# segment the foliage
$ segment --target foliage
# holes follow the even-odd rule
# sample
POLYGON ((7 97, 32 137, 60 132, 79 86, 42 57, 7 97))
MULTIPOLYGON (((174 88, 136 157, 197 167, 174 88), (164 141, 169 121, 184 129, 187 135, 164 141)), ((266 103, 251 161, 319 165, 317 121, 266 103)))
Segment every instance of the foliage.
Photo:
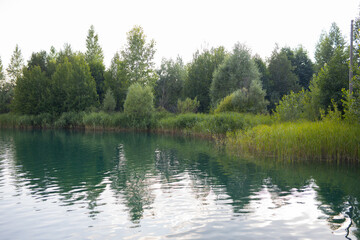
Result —
POLYGON ((86 47, 87 49, 85 55, 85 59, 86 61, 89 65, 91 74, 94 79, 96 83, 96 90, 99 97, 100 104, 103 101, 105 92, 104 85, 104 71, 105 73, 104 58, 103 51, 99 44, 98 39, 98 34, 95 34, 95 30, 93 25, 91 25, 89 30, 88 31, 88 35, 86 41, 86 47))
POLYGON ((285 51, 278 51, 277 46, 273 52, 269 60, 268 70, 269 72, 269 88, 267 89, 270 101, 270 109, 274 109, 276 103, 278 103, 281 98, 285 95, 290 93, 291 90, 296 92, 300 90, 300 87, 298 83, 299 80, 295 73, 293 72, 294 68, 289 60, 285 51))
POLYGON ((214 73, 213 80, 211 84, 210 92, 211 100, 214 107, 220 100, 238 89, 245 88, 249 89, 250 85, 253 80, 259 80, 260 76, 256 65, 250 54, 250 50, 244 45, 238 43, 234 45, 233 53, 228 57, 227 57, 214 73))
POLYGON ((266 112, 266 107, 268 103, 265 99, 266 92, 263 90, 259 81, 252 81, 249 90, 245 88, 240 89, 234 92, 223 99, 218 105, 214 112, 217 113, 229 111, 240 112, 244 113, 248 112, 253 113, 262 113, 266 112))
POLYGON ((150 86, 143 86, 138 83, 130 85, 126 99, 124 105, 124 112, 131 120, 131 127, 147 129, 151 116, 154 111, 154 97, 150 86))
POLYGON ((320 69, 324 67, 326 63, 330 62, 330 61, 333 57, 335 54, 336 49, 341 48, 339 49, 343 49, 346 47, 346 43, 344 37, 343 37, 339 27, 335 24, 337 23, 332 23, 329 33, 323 32, 320 37, 319 41, 316 46, 315 52, 316 70, 316 71, 320 71, 320 69))
POLYGON ((51 84, 50 79, 46 75, 41 69, 41 67, 36 65, 37 66, 32 67, 29 69, 24 69, 22 76, 17 79, 16 84, 13 103, 14 111, 18 113, 31 115, 35 114, 35 115, 51 111, 51 90, 50 92, 51 84))
POLYGON ((103 107, 104 111, 111 112, 113 112, 114 111, 116 106, 116 102, 112 92, 111 89, 108 89, 105 95, 105 97, 103 103, 103 107))
POLYGON ((0 113, 6 113, 10 112, 10 105, 13 98, 14 92, 14 88, 12 84, 6 82, 2 83, 0 81, 0 113))
POLYGON ((227 134, 227 146, 230 151, 244 154, 246 152, 259 154, 267 156, 270 155, 286 160, 295 158, 313 160, 317 159, 336 160, 359 160, 360 156, 359 146, 360 144, 360 129, 359 125, 355 125, 343 122, 328 120, 330 121, 307 122, 289 123, 291 122, 269 125, 260 125, 248 130, 227 134))
POLYGON ((4 71, 3 70, 3 66, 1 58, 1 55, 0 57, 0 85, 1 87, 2 83, 5 79, 4 71))
POLYGON ((211 104, 210 91, 211 84, 213 79, 213 75, 215 71, 224 60, 226 58, 227 54, 224 47, 217 47, 219 48, 206 49, 201 52, 199 50, 194 54, 192 62, 188 66, 188 77, 185 83, 185 96, 194 99, 195 97, 199 100, 200 104, 198 111, 202 112, 208 112, 211 104))
POLYGON ((155 52, 155 44, 154 40, 151 40, 150 43, 146 43, 146 36, 141 26, 134 26, 127 34, 127 44, 124 50, 120 52, 125 63, 125 69, 128 82, 132 84, 137 83, 144 85, 154 86, 155 83, 158 77, 154 69, 154 64, 153 60, 155 52))
POLYGON ((281 121, 296 121, 300 119, 314 120, 317 118, 317 114, 313 112, 313 109, 311 103, 311 96, 309 91, 303 89, 299 92, 295 94, 292 90, 289 95, 284 95, 283 97, 276 106, 274 113, 275 118, 281 121))
POLYGON ((21 51, 18 46, 17 44, 16 46, 12 56, 11 57, 10 63, 7 69, 7 74, 9 78, 11 84, 14 85, 17 79, 18 78, 22 76, 22 69, 24 65, 24 62, 21 51))
POLYGON ((187 98, 183 101, 179 99, 177 103, 177 109, 178 113, 184 114, 185 113, 196 113, 199 106, 200 106, 200 102, 196 99, 198 98, 196 97, 193 99, 187 98))
POLYGON ((120 56, 117 52, 113 58, 111 62, 110 68, 106 71, 104 75, 105 81, 105 88, 109 89, 113 92, 116 103, 116 110, 120 110, 123 109, 124 102, 126 97, 128 86, 129 88, 129 82, 127 78, 125 61, 121 59, 120 60, 120 56))
POLYGON ((337 48, 328 63, 325 64, 318 73, 313 79, 311 83, 311 89, 313 101, 320 107, 317 108, 327 109, 331 102, 332 98, 342 110, 343 109, 341 100, 342 98, 342 93, 341 89, 348 88, 348 78, 349 74, 347 60, 347 53, 344 48, 337 48))
POLYGON ((226 132, 231 131, 250 128, 259 124, 270 124, 274 121, 270 116, 262 115, 245 114, 237 113, 231 112, 233 113, 221 113, 212 115, 208 114, 198 114, 190 113, 167 117, 160 119, 158 128, 169 131, 181 131, 185 133, 212 135, 222 134, 226 134, 226 132))
POLYGON ((163 59, 161 65, 160 70, 158 70, 159 79, 157 81, 154 89, 155 91, 156 105, 169 111, 174 112, 176 111, 177 100, 181 98, 187 73, 181 58, 178 58, 176 61, 163 59))
POLYGON ((299 81, 299 85, 305 89, 308 89, 310 81, 312 78, 314 71, 314 67, 312 62, 307 53, 302 46, 299 47, 293 50, 292 49, 287 47, 280 50, 283 52, 285 52, 293 67, 293 73, 297 76, 299 81))

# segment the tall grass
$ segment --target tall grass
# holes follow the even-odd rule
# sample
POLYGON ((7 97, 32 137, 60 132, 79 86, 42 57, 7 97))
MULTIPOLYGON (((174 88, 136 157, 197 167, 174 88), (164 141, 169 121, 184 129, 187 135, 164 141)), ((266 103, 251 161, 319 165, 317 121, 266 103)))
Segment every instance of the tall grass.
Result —
POLYGON ((270 126, 266 125, 260 125, 251 129, 238 131, 234 133, 227 133, 227 147, 230 151, 242 154, 250 153, 253 154, 259 154, 269 156, 276 156, 282 159, 306 159, 310 160, 314 159, 339 160, 360 160, 360 125, 351 124, 341 121, 334 121, 326 120, 315 122, 297 122, 277 123, 270 126))
POLYGON ((270 116, 266 115, 240 114, 242 113, 221 113, 212 115, 210 114, 199 114, 190 113, 186 114, 180 114, 175 116, 167 117, 163 118, 159 120, 158 129, 170 131, 181 131, 187 133, 193 133, 208 134, 212 135, 221 134, 225 135, 228 132, 232 132, 236 130, 250 128, 257 125, 262 124, 269 124, 273 123, 273 119, 270 116))

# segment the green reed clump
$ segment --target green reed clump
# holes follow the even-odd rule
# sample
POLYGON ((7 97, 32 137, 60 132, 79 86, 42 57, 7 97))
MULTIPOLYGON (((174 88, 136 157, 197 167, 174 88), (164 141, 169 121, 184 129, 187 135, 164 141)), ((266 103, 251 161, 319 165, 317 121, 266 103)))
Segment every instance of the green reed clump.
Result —
POLYGON ((270 124, 274 121, 270 116, 266 115, 260 115, 246 114, 231 112, 225 113, 213 114, 197 114, 191 113, 185 114, 181 114, 174 116, 166 117, 159 120, 158 128, 160 129, 174 131, 183 131, 192 133, 213 134, 227 134, 225 133, 241 129, 244 129, 255 126, 259 124, 270 124))
POLYGON ((327 121, 309 122, 295 122, 278 123, 271 125, 260 125, 250 129, 227 134, 227 146, 229 150, 242 154, 249 153, 276 156, 282 159, 293 159, 297 158, 302 159, 351 160, 360 160, 360 126, 357 124, 352 124, 342 121, 337 121, 325 120, 327 121))
POLYGON ((60 115, 60 116, 54 123, 54 127, 57 128, 83 128, 84 126, 83 122, 83 118, 85 114, 84 112, 65 112, 60 115))

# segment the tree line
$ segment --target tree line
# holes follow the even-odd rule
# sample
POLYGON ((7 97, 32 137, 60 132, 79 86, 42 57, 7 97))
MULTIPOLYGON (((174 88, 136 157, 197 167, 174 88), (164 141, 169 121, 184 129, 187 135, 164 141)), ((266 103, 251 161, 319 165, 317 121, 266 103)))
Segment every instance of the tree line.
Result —
MULTIPOLYGON (((180 57, 173 59, 163 59, 157 70, 154 63, 155 40, 148 40, 141 26, 135 26, 127 34, 127 41, 122 51, 117 52, 112 59, 109 68, 105 68, 103 52, 99 42, 99 37, 92 25, 88 31, 85 53, 74 51, 68 43, 60 51, 53 47, 48 51, 33 52, 26 65, 17 44, 6 72, 8 81, 5 78, 4 70, 0 59, 0 105, 0 113, 12 112, 33 115, 44 113, 59 115, 64 112, 93 111, 126 111, 126 107, 136 113, 136 106, 154 111, 152 101, 157 109, 171 112, 196 111, 203 113, 229 111, 261 113, 272 112, 277 109, 290 114, 294 106, 298 106, 298 112, 307 114, 308 118, 316 119, 320 116, 321 110, 336 105, 343 111, 346 106, 342 89, 348 89, 349 55, 348 46, 338 26, 334 22, 328 31, 321 34, 315 50, 315 63, 310 59, 306 50, 301 46, 294 48, 276 46, 268 59, 264 60, 258 55, 253 56, 250 49, 245 45, 236 43, 231 51, 226 50, 223 46, 195 51, 191 62, 186 65, 180 57), (290 99, 298 103, 285 109, 285 103, 290 99), (147 101, 139 101, 132 96, 128 96, 130 92, 147 101), (126 104, 127 97, 132 100, 126 104)), ((356 44, 355 64, 359 61, 359 44, 356 44)), ((355 43, 359 42, 359 27, 355 27, 355 43)), ((355 97, 351 106, 357 106, 355 97)), ((356 26, 360 26, 360 20, 356 19, 356 26)), ((357 80, 358 70, 353 79, 357 80)))

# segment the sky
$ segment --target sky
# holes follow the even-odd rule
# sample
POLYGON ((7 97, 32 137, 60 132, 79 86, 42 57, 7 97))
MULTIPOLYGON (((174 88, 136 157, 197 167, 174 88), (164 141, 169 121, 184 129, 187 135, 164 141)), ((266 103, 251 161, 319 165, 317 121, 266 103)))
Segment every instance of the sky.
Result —
POLYGON ((99 42, 104 51, 105 65, 109 66, 114 54, 126 45, 126 35, 135 25, 139 25, 143 28, 148 40, 154 39, 156 43, 155 63, 158 68, 163 58, 171 58, 182 57, 185 63, 190 62, 196 50, 214 47, 222 46, 231 51, 235 43, 239 42, 245 44, 252 50, 252 54, 258 54, 264 59, 269 58, 277 43, 281 47, 287 46, 294 48, 301 45, 309 52, 309 57, 313 59, 315 47, 322 32, 330 29, 331 23, 336 22, 348 42, 351 20, 359 16, 359 10, 360 0, 215 0, 133 0, 129 1, 113 0, 0 0, 0 55, 4 69, 8 66, 12 54, 17 43, 21 50, 26 63, 30 59, 31 53, 43 50, 49 51, 52 45, 59 51, 65 43, 69 43, 75 51, 86 51, 86 36, 91 25, 95 26, 95 31, 99 36, 99 42))

